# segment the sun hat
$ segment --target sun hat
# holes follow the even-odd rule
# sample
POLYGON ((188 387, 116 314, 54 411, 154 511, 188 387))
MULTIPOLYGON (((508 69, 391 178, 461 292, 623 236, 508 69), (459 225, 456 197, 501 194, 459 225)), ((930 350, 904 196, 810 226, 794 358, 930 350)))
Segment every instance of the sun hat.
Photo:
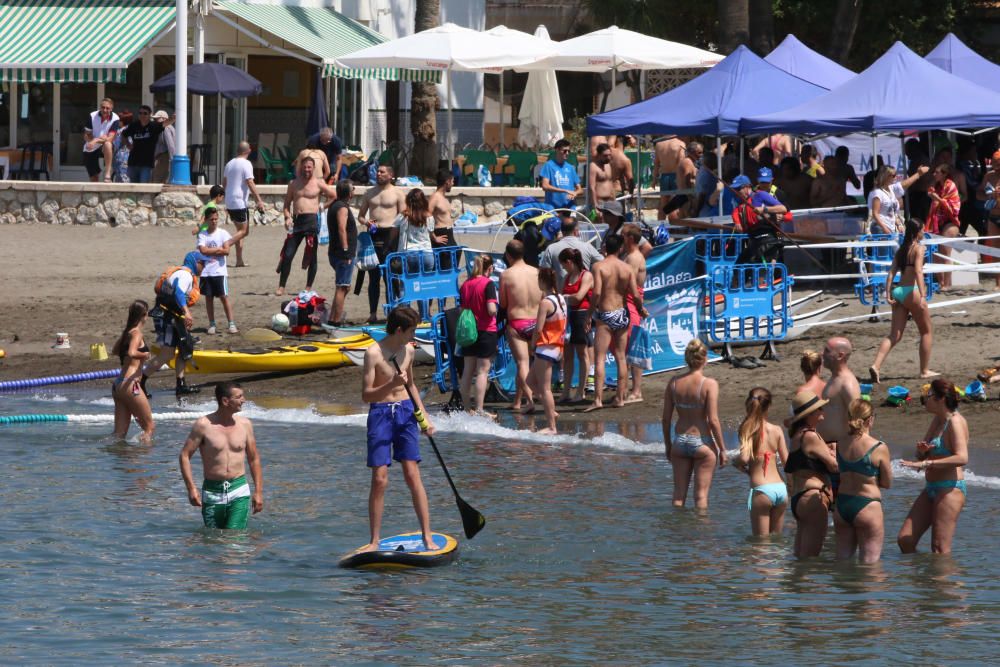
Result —
POLYGON ((157 110, 152 116, 152 118, 157 120, 162 119, 166 120, 169 116, 166 112, 162 110, 157 110))
POLYGON ((773 173, 771 169, 767 167, 761 167, 758 172, 758 182, 769 183, 773 181, 773 173))
POLYGON ((829 401, 816 396, 814 392, 808 390, 797 393, 792 402, 791 415, 787 422, 788 427, 826 405, 829 401))
POLYGON ((624 217, 624 211, 621 202, 614 200, 597 203, 597 208, 598 210, 609 213, 618 217, 624 217))
POLYGON ((753 186, 748 176, 740 174, 732 181, 732 186, 734 189, 738 189, 742 187, 753 186))

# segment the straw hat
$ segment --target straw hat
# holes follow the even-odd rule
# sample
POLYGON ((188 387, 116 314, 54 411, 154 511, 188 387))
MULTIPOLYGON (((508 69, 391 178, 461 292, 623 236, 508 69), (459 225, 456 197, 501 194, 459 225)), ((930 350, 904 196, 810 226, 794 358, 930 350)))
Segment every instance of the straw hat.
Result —
POLYGON ((797 393, 792 402, 791 415, 787 421, 788 427, 826 405, 829 401, 816 396, 812 391, 805 391, 797 393))

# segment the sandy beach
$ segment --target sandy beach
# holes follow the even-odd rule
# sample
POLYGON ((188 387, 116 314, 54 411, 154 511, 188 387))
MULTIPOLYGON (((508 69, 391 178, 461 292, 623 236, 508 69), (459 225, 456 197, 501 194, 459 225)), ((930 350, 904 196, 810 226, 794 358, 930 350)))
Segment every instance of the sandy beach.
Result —
MULTIPOLYGON (((89 344, 103 341, 109 350, 124 324, 127 306, 134 298, 153 299, 152 284, 164 269, 179 262, 193 246, 192 228, 108 228, 25 224, 0 227, 0 257, 4 286, 0 293, 0 346, 7 354, 0 362, 0 380, 18 379, 117 367, 116 359, 98 363, 89 359, 89 344), (52 349, 56 332, 69 332, 72 346, 69 350, 52 349)), ((737 369, 724 362, 711 364, 708 373, 722 384, 720 407, 725 427, 736 427, 743 415, 743 401, 751 386, 766 386, 776 395, 771 420, 779 422, 800 379, 798 356, 804 348, 821 349, 826 338, 846 334, 856 347, 850 367, 863 379, 879 342, 888 331, 889 323, 863 321, 814 328, 794 341, 778 346, 782 360, 754 370, 737 369)), ((934 311, 935 342, 932 367, 963 387, 974 378, 977 372, 997 359, 996 301, 984 301, 934 311)), ((253 226, 244 252, 249 266, 229 269, 236 321, 242 330, 267 326, 283 299, 272 295, 277 284, 276 262, 284 230, 274 226, 253 226)), ((240 376, 252 399, 309 404, 336 404, 361 409, 359 368, 348 367, 285 375, 240 376)), ((645 378, 643 403, 591 413, 561 409, 561 428, 599 433, 602 422, 631 424, 659 421, 664 387, 673 372, 645 378)), ((902 383, 918 396, 917 335, 912 323, 883 368, 883 389, 874 396, 877 406, 884 398, 884 387, 902 383)), ((880 408, 875 432, 898 442, 922 437, 929 419, 916 399, 906 408, 880 408)), ((995 384, 986 403, 962 403, 976 446, 996 446, 997 392, 995 384)), ((204 349, 254 347, 239 335, 207 336, 205 308, 200 302, 194 309, 195 325, 204 349)), ((845 282, 813 301, 818 306, 842 299, 846 304, 829 318, 866 313, 845 282)), ((332 296, 333 273, 322 246, 316 289, 323 296, 332 296)), ((360 322, 368 316, 366 293, 348 296, 347 321, 360 322)), ((990 293, 985 280, 980 288, 956 289, 934 297, 939 300, 990 293)), ((163 371, 150 383, 154 391, 172 391, 173 375, 163 371)), ((304 287, 305 273, 296 262, 287 286, 292 293, 304 287)), ((431 367, 425 366, 417 373, 420 387, 430 387, 431 367)), ((448 399, 432 387, 426 397, 430 404, 448 399)), ((212 383, 220 376, 190 375, 191 382, 212 383)), ((524 428, 532 428, 533 419, 525 418, 524 428)), ((308 338, 320 340, 328 337, 316 333, 308 338)), ((760 354, 748 348, 740 353, 760 354)), ((150 323, 148 341, 154 340, 150 323)))

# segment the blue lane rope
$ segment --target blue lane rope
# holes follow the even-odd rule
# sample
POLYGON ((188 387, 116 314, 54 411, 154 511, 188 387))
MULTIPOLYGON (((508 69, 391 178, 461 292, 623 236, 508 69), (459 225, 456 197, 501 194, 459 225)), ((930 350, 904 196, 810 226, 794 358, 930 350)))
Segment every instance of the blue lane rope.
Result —
MULTIPOLYGON (((53 414, 34 413, 16 415, 0 416, 0 426, 18 424, 47 423, 59 422, 64 423, 68 422, 85 423, 109 423, 114 421, 114 415, 110 414, 53 414)), ((205 412, 177 412, 175 413, 161 413, 152 415, 157 420, 193 420, 205 415, 205 412)))
POLYGON ((17 380, 6 381, 0 382, 0 391, 9 391, 49 385, 105 379, 116 377, 121 372, 117 369, 107 369, 103 370, 74 374, 17 380))

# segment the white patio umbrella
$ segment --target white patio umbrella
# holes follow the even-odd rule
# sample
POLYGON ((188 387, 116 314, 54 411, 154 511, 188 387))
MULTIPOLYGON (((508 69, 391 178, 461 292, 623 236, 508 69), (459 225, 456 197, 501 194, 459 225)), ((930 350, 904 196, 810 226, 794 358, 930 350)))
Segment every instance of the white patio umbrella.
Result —
POLYGON ((669 69, 710 67, 721 61, 724 56, 683 44, 653 37, 613 26, 560 42, 555 42, 558 53, 553 57, 540 61, 529 67, 518 67, 519 70, 542 69, 589 72, 601 72, 611 69, 623 70, 640 69, 669 69))
POLYGON ((448 141, 449 159, 453 158, 451 98, 451 71, 465 71, 498 73, 506 69, 529 65, 554 54, 553 44, 547 44, 525 33, 518 35, 481 32, 448 23, 437 27, 371 47, 337 58, 334 65, 345 68, 399 68, 442 71, 446 73, 448 105, 448 141))
MULTIPOLYGON (((520 124, 518 132, 518 143, 530 146, 548 146, 563 138, 563 117, 555 70, 550 69, 530 71, 518 117, 520 124)), ((535 38, 549 40, 549 35, 545 25, 539 25, 535 32, 535 38)))

